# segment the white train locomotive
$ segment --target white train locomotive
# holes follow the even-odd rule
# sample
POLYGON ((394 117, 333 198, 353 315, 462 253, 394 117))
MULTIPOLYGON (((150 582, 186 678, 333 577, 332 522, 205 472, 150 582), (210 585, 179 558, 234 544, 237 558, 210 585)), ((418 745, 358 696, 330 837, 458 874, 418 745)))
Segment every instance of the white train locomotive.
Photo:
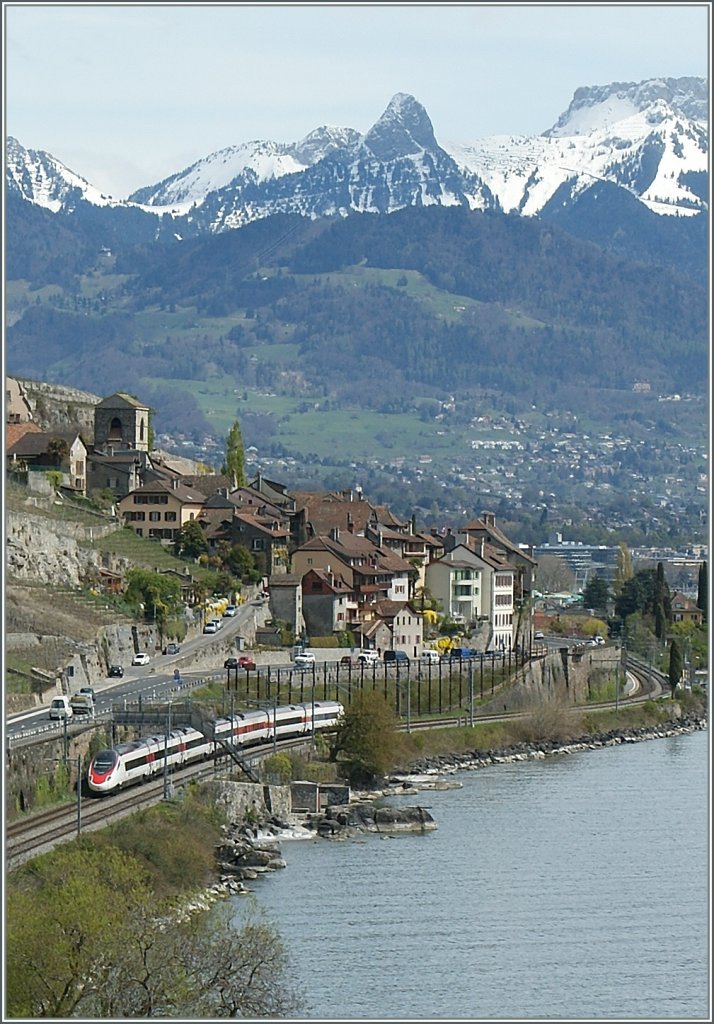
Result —
POLYGON ((210 737, 192 727, 178 727, 166 735, 157 734, 100 751, 91 760, 88 771, 88 786, 94 793, 107 794, 162 772, 165 766, 179 766, 213 756, 222 749, 221 742, 228 742, 238 750, 276 738, 295 737, 311 734, 315 730, 334 727, 344 712, 343 704, 335 701, 317 701, 274 708, 250 710, 214 720, 210 737))

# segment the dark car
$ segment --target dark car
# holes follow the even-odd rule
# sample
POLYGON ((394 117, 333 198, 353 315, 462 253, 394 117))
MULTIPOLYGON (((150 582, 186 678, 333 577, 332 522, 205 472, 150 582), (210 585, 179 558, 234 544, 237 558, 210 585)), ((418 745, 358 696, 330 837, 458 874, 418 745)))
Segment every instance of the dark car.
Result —
POLYGON ((255 670, 256 665, 253 659, 245 655, 238 658, 234 657, 228 657, 224 662, 224 668, 231 670, 243 669, 248 670, 255 670))
POLYGON ((180 653, 181 648, 179 644, 174 642, 169 642, 165 647, 163 651, 163 655, 172 655, 180 653))
POLYGON ((124 674, 124 668, 120 665, 112 665, 109 667, 108 676, 111 677, 117 677, 121 678, 124 674))
POLYGON ((473 652, 470 648, 464 647, 455 647, 450 650, 448 655, 450 660, 459 660, 468 659, 473 656, 473 652))

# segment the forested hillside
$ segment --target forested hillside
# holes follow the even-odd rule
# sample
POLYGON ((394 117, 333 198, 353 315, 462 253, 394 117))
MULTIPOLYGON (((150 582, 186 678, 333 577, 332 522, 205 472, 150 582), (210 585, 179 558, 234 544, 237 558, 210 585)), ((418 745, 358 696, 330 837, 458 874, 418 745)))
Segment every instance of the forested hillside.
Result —
POLYGON ((7 336, 7 371, 22 376, 43 375, 100 393, 148 380, 203 380, 217 366, 245 384, 295 373, 304 386, 340 395, 346 388, 360 406, 383 409, 398 394, 399 407, 412 396, 484 386, 526 403, 546 378, 554 395, 562 387, 630 389, 635 380, 646 379, 654 389, 704 393, 707 385, 707 293, 704 287, 671 271, 615 257, 544 222, 462 209, 407 209, 388 216, 358 215, 335 221, 276 216, 218 236, 169 245, 156 243, 122 251, 113 259, 98 261, 78 285, 28 303, 7 336))

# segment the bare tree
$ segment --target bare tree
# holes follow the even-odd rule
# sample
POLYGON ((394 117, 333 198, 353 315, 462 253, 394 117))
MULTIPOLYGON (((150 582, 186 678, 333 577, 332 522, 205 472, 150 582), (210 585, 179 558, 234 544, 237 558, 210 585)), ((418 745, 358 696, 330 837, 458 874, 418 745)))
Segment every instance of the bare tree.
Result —
POLYGON ((572 591, 575 583, 575 576, 567 562, 558 556, 547 554, 538 559, 537 577, 536 575, 538 589, 543 593, 557 593, 567 591, 572 591))

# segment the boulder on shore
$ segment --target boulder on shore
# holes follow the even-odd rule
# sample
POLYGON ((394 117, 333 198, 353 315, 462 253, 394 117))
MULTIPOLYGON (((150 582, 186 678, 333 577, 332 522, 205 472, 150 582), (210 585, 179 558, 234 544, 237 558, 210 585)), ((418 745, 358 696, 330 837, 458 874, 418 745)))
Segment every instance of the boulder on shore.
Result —
POLYGON ((422 832, 434 830, 437 826, 429 811, 420 806, 393 807, 389 806, 375 806, 372 802, 364 801, 342 805, 329 806, 323 814, 309 816, 305 825, 321 836, 331 838, 343 838, 349 834, 369 832, 399 832, 403 831, 422 832))

